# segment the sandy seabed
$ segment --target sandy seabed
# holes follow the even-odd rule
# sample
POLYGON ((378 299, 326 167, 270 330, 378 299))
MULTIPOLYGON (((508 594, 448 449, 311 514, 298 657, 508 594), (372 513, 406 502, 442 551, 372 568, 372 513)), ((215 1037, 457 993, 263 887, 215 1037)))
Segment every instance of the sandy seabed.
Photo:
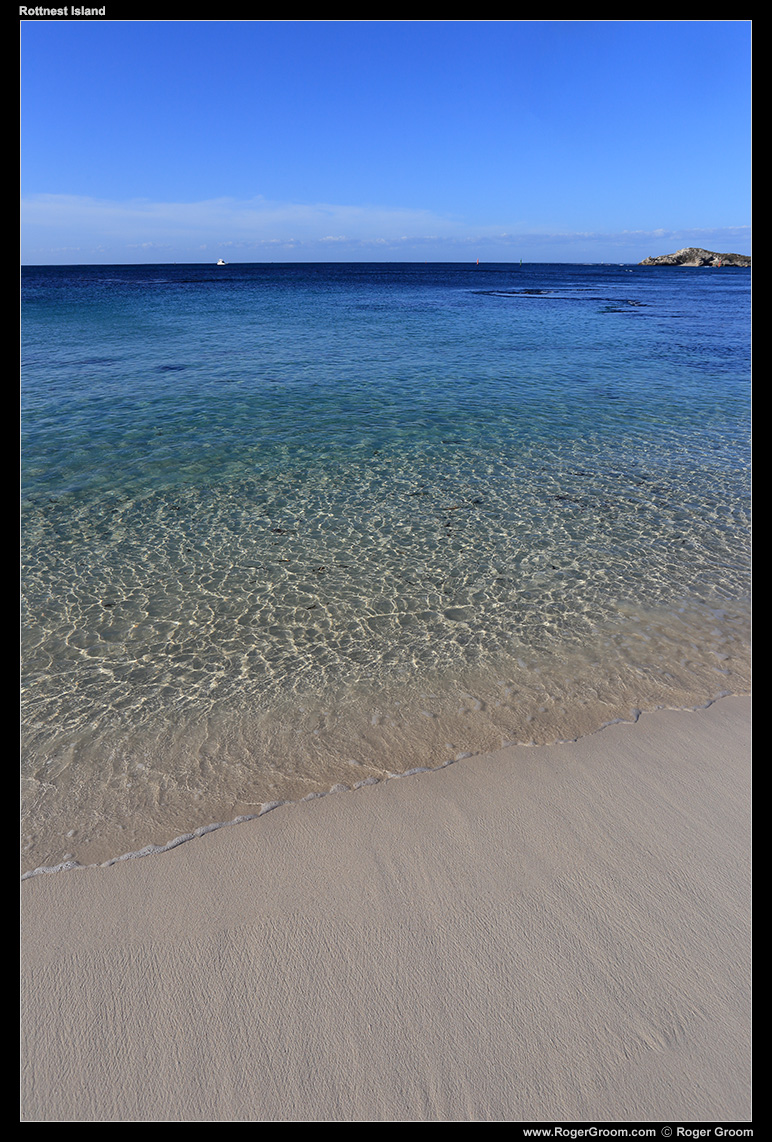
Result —
POLYGON ((559 1120, 744 1120, 750 1117, 749 1003, 750 699, 728 697, 695 712, 659 710, 566 744, 507 748, 428 772, 279 808, 254 820, 212 832, 157 856, 30 878, 22 883, 22 1121, 559 1120))

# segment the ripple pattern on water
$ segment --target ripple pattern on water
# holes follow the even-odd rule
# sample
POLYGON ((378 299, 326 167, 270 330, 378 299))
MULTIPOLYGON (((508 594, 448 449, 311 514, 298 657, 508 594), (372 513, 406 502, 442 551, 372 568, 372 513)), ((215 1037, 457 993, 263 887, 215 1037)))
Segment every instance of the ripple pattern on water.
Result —
MULTIPOLYGON (((680 319, 669 283, 661 294, 642 278, 640 306, 602 306, 597 283, 584 290, 572 267, 555 289, 547 272, 536 293, 460 288, 456 278, 342 281, 338 273, 303 280, 300 304, 285 280, 245 276, 223 299, 206 281, 94 277, 78 286, 90 303, 71 310, 48 278, 28 356, 23 523, 23 769, 27 867, 77 859, 102 859, 279 801, 447 760, 509 741, 541 742, 579 735, 646 705, 693 705, 748 686, 748 466, 742 321, 715 346, 704 328, 667 354, 663 346, 680 319), (215 324, 225 319, 241 358, 217 362, 215 324)), ((619 294, 619 281, 606 275, 604 297, 619 294)), ((700 316, 697 294, 678 299, 700 316)))

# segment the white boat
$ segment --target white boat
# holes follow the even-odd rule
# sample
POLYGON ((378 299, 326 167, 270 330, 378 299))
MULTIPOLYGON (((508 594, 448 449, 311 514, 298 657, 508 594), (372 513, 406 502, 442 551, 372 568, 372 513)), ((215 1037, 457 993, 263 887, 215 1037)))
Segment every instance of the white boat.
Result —
POLYGON ((221 258, 217 261, 216 265, 219 266, 224 266, 228 264, 221 258))

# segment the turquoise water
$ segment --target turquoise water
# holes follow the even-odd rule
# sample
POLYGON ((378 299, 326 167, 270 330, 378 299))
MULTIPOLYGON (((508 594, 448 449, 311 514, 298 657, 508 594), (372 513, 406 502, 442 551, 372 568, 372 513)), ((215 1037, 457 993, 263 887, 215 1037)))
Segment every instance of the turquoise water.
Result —
POLYGON ((107 858, 284 799, 295 799, 518 741, 539 742, 575 736, 654 705, 691 706, 748 688, 749 540, 749 272, 741 270, 560 265, 496 266, 375 264, 26 268, 22 277, 22 594, 24 867, 107 858))

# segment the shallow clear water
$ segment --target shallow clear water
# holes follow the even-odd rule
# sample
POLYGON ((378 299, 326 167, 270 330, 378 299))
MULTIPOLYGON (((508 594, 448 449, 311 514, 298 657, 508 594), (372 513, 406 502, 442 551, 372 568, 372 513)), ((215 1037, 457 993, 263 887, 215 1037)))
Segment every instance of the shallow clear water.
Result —
POLYGON ((749 272, 618 266, 495 266, 379 264, 27 268, 22 278, 23 867, 112 856, 260 806, 514 742, 574 737, 642 707, 693 705, 748 688, 749 272))

